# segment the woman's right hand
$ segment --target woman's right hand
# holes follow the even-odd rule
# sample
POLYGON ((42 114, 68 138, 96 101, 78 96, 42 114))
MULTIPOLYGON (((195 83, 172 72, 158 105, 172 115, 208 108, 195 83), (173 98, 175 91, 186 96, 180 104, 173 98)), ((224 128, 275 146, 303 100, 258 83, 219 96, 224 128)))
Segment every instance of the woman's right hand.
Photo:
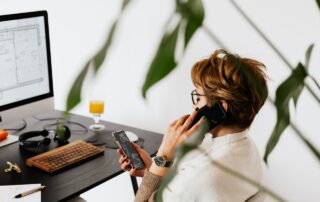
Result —
POLYGON ((132 143, 132 144, 139 154, 143 161, 145 165, 145 167, 141 169, 137 169, 133 168, 132 167, 130 164, 130 160, 124 153, 121 149, 117 149, 117 153, 120 155, 119 162, 120 165, 122 170, 127 171, 129 172, 131 176, 136 176, 143 177, 144 175, 145 170, 150 168, 151 164, 152 164, 152 160, 150 156, 146 151, 141 148, 136 144, 132 143))

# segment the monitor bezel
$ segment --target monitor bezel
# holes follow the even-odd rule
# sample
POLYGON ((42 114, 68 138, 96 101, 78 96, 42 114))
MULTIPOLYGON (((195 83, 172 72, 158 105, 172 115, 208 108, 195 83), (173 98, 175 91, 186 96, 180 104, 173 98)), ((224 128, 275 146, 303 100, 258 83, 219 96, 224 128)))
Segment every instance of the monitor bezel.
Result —
POLYGON ((51 61, 50 42, 49 31, 48 20, 48 16, 47 11, 43 10, 41 11, 36 11, 24 13, 20 13, 5 15, 0 16, 0 22, 5 21, 24 19, 24 18, 43 17, 44 19, 45 37, 46 43, 47 61, 48 75, 49 87, 49 91, 48 93, 36 96, 22 100, 7 104, 0 106, 0 112, 3 111, 13 108, 21 106, 35 102, 52 97, 54 96, 53 87, 52 70, 51 61))

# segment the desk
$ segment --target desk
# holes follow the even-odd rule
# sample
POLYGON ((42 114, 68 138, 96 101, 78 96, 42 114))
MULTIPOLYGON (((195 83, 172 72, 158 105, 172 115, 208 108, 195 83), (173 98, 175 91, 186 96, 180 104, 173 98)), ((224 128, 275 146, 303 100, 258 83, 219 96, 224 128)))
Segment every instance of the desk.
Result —
MULTIPOLYGON (((70 199, 94 187, 115 177, 123 172, 118 163, 119 156, 114 149, 110 149, 103 146, 99 146, 105 149, 104 155, 95 158, 87 161, 56 174, 49 174, 35 168, 31 168, 26 165, 26 159, 34 155, 26 152, 19 148, 18 142, 10 145, 0 148, 0 185, 14 185, 23 184, 40 183, 46 186, 46 189, 42 191, 42 201, 48 202, 63 201, 70 199), (21 174, 12 173, 8 174, 3 172, 6 166, 6 161, 8 160, 18 164, 22 170, 21 174)), ((111 136, 111 131, 124 130, 128 130, 136 133, 139 137, 144 139, 143 147, 149 154, 154 155, 161 143, 162 138, 161 134, 126 126, 108 122, 103 122, 106 126, 106 130, 110 132, 110 138, 111 136)), ((43 129, 44 124, 48 124, 48 122, 39 121, 32 117, 25 119, 28 125, 24 130, 17 133, 17 135, 29 131, 43 129)), ((94 122, 91 118, 73 114, 70 119, 70 121, 74 121, 82 124, 88 126, 94 122)), ((87 134, 80 134, 74 135, 72 134, 69 140, 71 142, 77 139, 86 139, 96 135, 89 130, 87 134)), ((61 117, 63 113, 55 110, 36 116, 40 118, 57 117, 61 117)), ((132 178, 133 185, 136 183, 135 178, 132 178)))

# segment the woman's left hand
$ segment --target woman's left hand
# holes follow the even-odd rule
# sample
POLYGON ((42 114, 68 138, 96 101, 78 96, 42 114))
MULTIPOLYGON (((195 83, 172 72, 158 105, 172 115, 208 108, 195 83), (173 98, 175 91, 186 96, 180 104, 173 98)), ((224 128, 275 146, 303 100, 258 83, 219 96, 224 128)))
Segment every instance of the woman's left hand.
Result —
POLYGON ((189 129, 190 126, 195 117, 196 117, 197 111, 195 111, 190 115, 185 115, 171 123, 168 127, 165 133, 163 138, 162 143, 158 151, 158 155, 163 156, 168 160, 172 161, 175 150, 179 144, 183 143, 189 137, 199 128, 203 121, 203 118, 198 121, 194 126, 189 129))

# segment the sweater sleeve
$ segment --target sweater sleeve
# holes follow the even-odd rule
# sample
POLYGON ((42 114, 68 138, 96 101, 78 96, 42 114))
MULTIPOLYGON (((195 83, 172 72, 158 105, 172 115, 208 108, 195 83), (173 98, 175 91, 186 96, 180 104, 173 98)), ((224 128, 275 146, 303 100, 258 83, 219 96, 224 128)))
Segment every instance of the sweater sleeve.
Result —
POLYGON ((163 177, 154 174, 146 170, 140 186, 137 193, 135 198, 135 202, 147 202, 145 201, 151 202, 155 201, 155 194, 161 182, 162 178, 163 177))

